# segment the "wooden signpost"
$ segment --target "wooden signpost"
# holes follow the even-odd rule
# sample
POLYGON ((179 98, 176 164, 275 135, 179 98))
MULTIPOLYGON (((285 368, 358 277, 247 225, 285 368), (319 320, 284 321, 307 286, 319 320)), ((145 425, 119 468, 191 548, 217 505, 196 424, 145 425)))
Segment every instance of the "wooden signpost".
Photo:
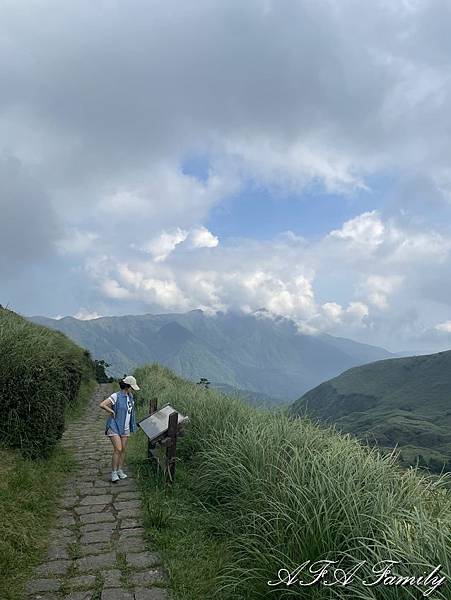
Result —
POLYGON ((147 456, 149 460, 158 470, 163 469, 165 477, 165 483, 174 484, 175 474, 176 456, 177 438, 183 436, 185 432, 180 428, 190 419, 182 415, 169 404, 165 404, 162 408, 158 410, 158 400, 154 396, 149 403, 149 415, 137 423, 148 437, 147 450, 147 456))

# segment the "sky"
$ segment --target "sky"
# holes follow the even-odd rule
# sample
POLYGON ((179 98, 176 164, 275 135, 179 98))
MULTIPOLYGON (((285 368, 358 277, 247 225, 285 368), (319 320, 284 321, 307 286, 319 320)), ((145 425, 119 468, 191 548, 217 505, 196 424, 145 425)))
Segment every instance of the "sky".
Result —
POLYGON ((374 0, 362 6, 361 0, 161 0, 80 0, 71 4, 52 0, 1 1, 0 50, 0 303, 22 314, 86 319, 109 315, 179 312, 200 308, 213 318, 216 311, 239 310, 250 314, 265 307, 267 319, 279 314, 294 319, 301 333, 327 333, 385 347, 392 351, 432 352, 451 349, 451 67, 451 3, 444 0, 374 0))

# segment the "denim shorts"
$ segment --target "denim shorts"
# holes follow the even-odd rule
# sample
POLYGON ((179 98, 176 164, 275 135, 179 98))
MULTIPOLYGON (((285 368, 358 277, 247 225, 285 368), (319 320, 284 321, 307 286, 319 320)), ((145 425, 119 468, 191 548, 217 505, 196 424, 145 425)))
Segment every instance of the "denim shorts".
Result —
MULTIPOLYGON (((106 435, 110 436, 117 435, 119 435, 118 434, 114 432, 111 428, 109 428, 106 435)), ((121 436, 129 436, 130 434, 129 430, 128 430, 121 436)))

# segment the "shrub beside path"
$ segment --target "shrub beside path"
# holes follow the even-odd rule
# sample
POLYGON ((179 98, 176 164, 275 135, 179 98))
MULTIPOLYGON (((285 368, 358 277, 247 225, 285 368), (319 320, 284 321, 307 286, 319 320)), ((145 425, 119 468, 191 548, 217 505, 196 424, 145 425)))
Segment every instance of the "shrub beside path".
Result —
POLYGON ((63 446, 72 450, 79 465, 78 471, 71 477, 59 502, 56 522, 49 536, 48 554, 45 561, 38 566, 33 577, 26 586, 25 597, 30 600, 168 600, 172 597, 168 588, 168 575, 155 548, 150 547, 144 536, 140 507, 140 495, 130 466, 123 466, 129 477, 114 484, 110 482, 112 445, 104 432, 106 413, 99 408, 99 402, 110 394, 111 388, 109 384, 100 384, 93 395, 83 415, 68 426, 61 441, 63 446))

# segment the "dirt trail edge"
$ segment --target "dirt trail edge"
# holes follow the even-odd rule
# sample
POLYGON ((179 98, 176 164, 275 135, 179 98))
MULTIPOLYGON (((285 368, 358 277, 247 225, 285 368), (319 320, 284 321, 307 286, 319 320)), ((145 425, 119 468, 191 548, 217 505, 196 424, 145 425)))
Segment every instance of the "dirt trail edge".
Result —
POLYGON ((130 466, 123 467, 129 477, 113 484, 109 480, 111 473, 111 443, 104 433, 106 413, 99 408, 99 402, 110 394, 111 388, 108 384, 102 384, 97 387, 82 417, 71 423, 64 433, 61 443, 64 447, 71 448, 79 464, 79 469, 68 482, 59 503, 56 523, 49 535, 49 546, 46 561, 39 565, 26 587, 25 598, 30 600, 169 600, 173 597, 168 588, 168 575, 157 552, 144 540, 140 506, 140 495, 130 466))

